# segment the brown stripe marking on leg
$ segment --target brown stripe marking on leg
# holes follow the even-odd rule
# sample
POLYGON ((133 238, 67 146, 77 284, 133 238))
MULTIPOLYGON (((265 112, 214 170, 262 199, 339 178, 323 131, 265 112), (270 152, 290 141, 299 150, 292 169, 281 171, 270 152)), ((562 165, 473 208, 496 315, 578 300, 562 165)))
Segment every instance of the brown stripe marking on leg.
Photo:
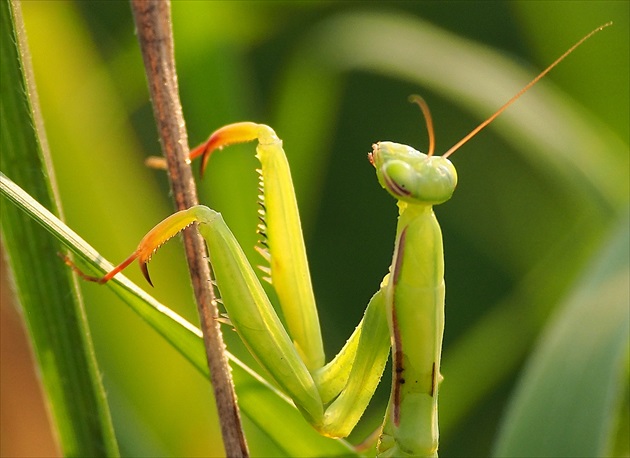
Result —
POLYGON ((399 328, 397 320, 395 298, 395 289, 399 279, 399 275, 402 268, 402 260, 405 246, 406 234, 406 227, 401 233, 399 240, 393 267, 392 296, 392 327, 394 344, 393 359, 394 372, 393 383, 393 420, 396 427, 400 425, 400 399, 402 386, 405 382, 404 375, 403 359, 402 342, 399 328))

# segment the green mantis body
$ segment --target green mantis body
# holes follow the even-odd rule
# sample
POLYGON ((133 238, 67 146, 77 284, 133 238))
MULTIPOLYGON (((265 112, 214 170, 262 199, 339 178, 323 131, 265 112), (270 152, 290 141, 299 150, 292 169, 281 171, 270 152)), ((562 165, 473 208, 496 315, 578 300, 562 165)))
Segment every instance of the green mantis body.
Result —
POLYGON ((298 213, 287 161, 281 141, 270 127, 247 122, 230 125, 216 131, 206 143, 191 153, 191 158, 202 154, 204 166, 212 151, 230 143, 258 139, 257 156, 261 163, 261 242, 257 250, 269 261, 268 279, 276 290, 287 326, 285 330, 253 269, 220 214, 205 206, 197 206, 171 215, 148 233, 132 256, 98 282, 105 282, 137 258, 146 277, 150 281, 146 264, 154 249, 195 221, 207 243, 214 275, 231 322, 245 344, 278 385, 291 397, 306 419, 322 434, 333 437, 346 437, 359 420, 380 380, 391 346, 394 350, 394 380, 388 417, 379 448, 385 455, 434 455, 437 450, 437 396, 444 315, 444 288, 441 232, 431 206, 449 199, 456 185, 456 171, 448 159, 428 156, 404 145, 387 142, 375 144, 369 156, 381 184, 399 200, 400 214, 392 267, 369 304, 363 319, 340 353, 329 364, 324 364, 323 347, 298 213), (418 429, 418 417, 426 427, 418 429))
POLYGON ((425 103, 420 98, 414 99, 424 111, 430 135, 429 154, 423 154, 408 146, 390 142, 378 142, 368 156, 375 168, 379 182, 398 202, 399 214, 392 263, 379 288, 369 303, 362 321, 337 356, 326 365, 320 329, 297 206, 288 164, 281 141, 269 126, 247 122, 232 124, 215 131, 206 142, 191 152, 190 159, 202 156, 202 171, 212 152, 230 144, 258 140, 257 157, 261 164, 260 225, 261 240, 257 249, 270 265, 262 270, 276 291, 287 328, 283 326, 240 246, 219 213, 205 206, 196 206, 171 215, 149 232, 129 258, 102 278, 83 277, 104 283, 137 258, 146 277, 150 281, 146 265, 155 249, 190 224, 196 222, 208 245, 210 260, 223 303, 235 329, 252 354, 283 391, 289 395, 303 415, 320 433, 332 437, 346 437, 361 417, 379 382, 391 347, 393 363, 391 395, 377 448, 380 456, 438 456, 438 400, 445 297, 442 235, 432 207, 451 198, 457 183, 456 170, 447 157, 489 123, 574 49, 603 26, 582 39, 494 114, 442 156, 433 156, 434 145, 431 118, 425 103))

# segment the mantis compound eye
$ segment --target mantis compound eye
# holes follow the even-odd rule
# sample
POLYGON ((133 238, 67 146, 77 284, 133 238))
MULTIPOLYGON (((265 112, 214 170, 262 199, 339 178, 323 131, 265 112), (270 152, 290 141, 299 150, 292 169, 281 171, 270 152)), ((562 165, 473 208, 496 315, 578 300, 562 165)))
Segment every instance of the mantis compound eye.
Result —
POLYGON ((417 187, 417 173, 409 164, 402 161, 391 161, 383 166, 383 177, 388 190, 396 196, 401 197, 411 196, 417 187))
POLYGON ((421 177, 421 183, 419 186, 419 192, 418 196, 419 200, 433 204, 440 204, 451 198, 457 184, 457 173, 455 167, 448 159, 441 156, 432 156, 423 161, 419 170, 421 177))

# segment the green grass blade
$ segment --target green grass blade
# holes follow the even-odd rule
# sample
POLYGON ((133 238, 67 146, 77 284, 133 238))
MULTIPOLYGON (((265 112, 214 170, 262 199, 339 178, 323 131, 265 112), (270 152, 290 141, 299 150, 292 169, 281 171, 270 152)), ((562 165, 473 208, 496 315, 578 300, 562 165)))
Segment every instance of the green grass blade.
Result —
MULTIPOLYGON (((13 205, 1 205, 2 238, 17 295, 35 357, 52 422, 61 452, 66 456, 119 456, 105 393, 100 378, 82 303, 74 281, 57 263, 49 261, 59 249, 59 245, 13 205)), ((3 0, 0 4, 1 37, 0 42, 1 69, 0 128, 1 146, 0 167, 12 176, 49 208, 57 209, 49 178, 51 174, 40 146, 33 109, 37 109, 32 84, 28 79, 28 64, 24 36, 19 34, 21 18, 18 4, 3 0)))
MULTIPOLYGON (((252 370, 246 366, 235 357, 229 354, 241 410, 286 456, 351 456, 356 454, 345 441, 330 439, 319 435, 301 416, 288 399, 252 370)), ((209 374, 200 330, 149 295, 123 275, 119 275, 106 284, 140 316, 187 358, 204 377, 208 378, 209 374)), ((42 225, 75 254, 82 258, 90 272, 98 274, 111 269, 112 265, 67 226, 39 204, 4 175, 0 172, 0 192, 29 216, 42 225)), ((57 268, 63 272, 63 267, 60 261, 57 268)))
POLYGON ((507 414, 496 444, 495 456, 555 456, 559 457, 596 456, 610 456, 616 430, 618 410, 624 393, 628 388, 628 353, 630 322, 628 313, 630 268, 628 262, 630 239, 628 220, 623 218, 619 229, 597 261, 582 279, 573 295, 548 326, 530 360, 507 414))

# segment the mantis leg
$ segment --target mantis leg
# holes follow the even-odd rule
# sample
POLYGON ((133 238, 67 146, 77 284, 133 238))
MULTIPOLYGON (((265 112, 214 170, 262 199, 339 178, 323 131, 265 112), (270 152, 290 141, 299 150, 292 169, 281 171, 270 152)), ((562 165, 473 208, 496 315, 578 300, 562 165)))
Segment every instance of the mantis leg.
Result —
POLYGON ((263 237, 259 251, 270 263, 271 282, 278 295, 288 330, 284 328, 241 248, 219 213, 204 206, 198 206, 173 214, 160 223, 144 237, 136 251, 125 261, 102 278, 82 277, 101 283, 106 282, 137 258, 147 280, 151 283, 146 265, 155 250, 187 225, 197 222, 209 248, 210 260, 224 305, 236 330, 249 350, 285 393, 289 395, 307 420, 321 433, 333 437, 342 437, 348 435, 361 416, 380 380, 389 351, 389 341, 385 308, 385 280, 369 304, 364 318, 337 357, 325 366, 320 331, 296 203, 287 162, 281 142, 270 127, 252 123, 240 123, 227 126, 215 132, 206 143, 193 151, 190 158, 203 155, 202 166, 206 164, 211 151, 236 142, 258 139, 257 156, 261 162, 261 206, 259 231, 263 237))
POLYGON ((381 289, 374 295, 369 304, 361 324, 361 332, 356 353, 347 382, 340 394, 327 408, 325 412, 325 429, 322 434, 338 437, 345 437, 350 433, 362 415, 380 380, 390 350, 389 331, 385 314, 385 290, 381 289))
POLYGON ((295 346, 310 370, 322 368, 325 359, 319 322, 306 255, 298 209, 288 163, 282 146, 282 142, 271 128, 265 125, 248 122, 227 125, 213 133, 206 143, 191 151, 190 158, 202 156, 201 166, 203 171, 213 151, 235 143, 258 140, 257 156, 261 164, 260 197, 260 219, 259 232, 263 239, 258 249, 269 262, 271 282, 277 293, 288 330, 295 346))
POLYGON ((264 248, 259 251, 269 259, 271 270, 271 282, 278 295, 287 326, 298 352, 304 359, 315 380, 324 404, 331 403, 325 411, 321 433, 336 437, 347 436, 360 418, 380 379, 389 350, 389 341, 385 315, 383 290, 386 280, 369 304, 364 318, 338 356, 324 367, 319 356, 321 337, 297 208, 288 163, 280 141, 273 130, 267 126, 247 122, 225 126, 211 135, 207 142, 191 152, 191 159, 202 155, 202 171, 214 150, 233 143, 258 140, 257 156, 261 163, 261 186, 263 193, 261 199, 261 221, 268 251, 264 248), (313 350, 310 359, 307 350, 313 350))
POLYGON ((225 224, 220 214, 206 207, 197 206, 188 211, 200 224, 199 228, 209 248, 210 260, 223 302, 231 321, 239 335, 252 354, 268 372, 285 393, 291 397, 307 419, 319 430, 323 420, 323 404, 314 380, 283 326, 240 246, 229 229, 225 224))
POLYGON ((146 265, 155 249, 181 230, 194 222, 199 223, 199 229, 207 243, 211 262, 223 303, 235 329, 252 354, 265 369, 283 391, 289 395, 307 420, 321 433, 333 437, 343 437, 349 434, 361 416, 380 380, 389 351, 389 334, 385 313, 385 291, 382 287, 370 301, 363 320, 338 357, 312 376, 283 326, 242 249, 219 213, 204 206, 197 206, 173 214, 160 223, 144 237, 135 253, 125 261, 124 266, 137 257, 146 278, 150 281, 146 265), (322 399, 320 391, 326 391, 328 398, 334 399, 328 406, 322 399))

